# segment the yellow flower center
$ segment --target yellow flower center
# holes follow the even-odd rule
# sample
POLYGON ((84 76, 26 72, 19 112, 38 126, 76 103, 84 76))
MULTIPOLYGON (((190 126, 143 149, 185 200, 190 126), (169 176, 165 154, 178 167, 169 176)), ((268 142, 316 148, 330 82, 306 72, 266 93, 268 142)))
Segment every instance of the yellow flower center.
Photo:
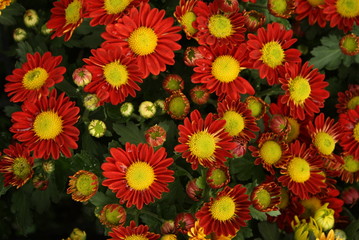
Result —
POLYGON ((188 12, 187 12, 182 16, 181 23, 190 34, 191 35, 195 34, 198 31, 192 25, 192 23, 196 20, 196 16, 194 12, 190 11, 188 12))
POLYGON ((214 77, 221 82, 227 83, 230 82, 234 81, 238 76, 241 70, 239 62, 233 57, 229 55, 224 55, 216 58, 212 65, 212 69, 211 72, 214 77))
POLYGON ((257 199, 259 204, 261 205, 261 207, 265 209, 266 208, 270 205, 271 201, 271 197, 270 193, 266 190, 264 189, 259 190, 256 194, 255 199, 257 199))
POLYGON ((352 155, 348 155, 343 158, 344 162, 343 168, 347 171, 351 173, 355 173, 355 172, 359 171, 359 161, 355 159, 354 158, 352 155))
POLYGON ((337 12, 342 16, 348 18, 354 18, 358 16, 359 16, 359 2, 356 0, 338 0, 336 3, 337 12))
POLYGON ((208 178, 212 179, 214 184, 216 185, 220 185, 224 183, 227 179, 227 177, 225 173, 225 172, 220 169, 216 169, 212 171, 212 175, 208 178))
POLYGON ((13 172, 16 177, 21 179, 23 180, 27 178, 30 175, 31 171, 31 167, 29 163, 26 158, 20 157, 16 158, 15 158, 12 166, 13 172))
POLYGON ((205 131, 200 131, 190 136, 189 143, 189 149, 192 154, 199 158, 207 158, 211 157, 214 153, 216 149, 216 141, 213 135, 205 131))
POLYGON ((285 0, 274 0, 276 1, 271 1, 272 5, 272 9, 275 13, 282 14, 286 12, 287 10, 287 1, 285 0))
POLYGON ((128 236, 123 240, 148 240, 148 238, 143 235, 134 234, 132 235, 128 236))
POLYGON ((82 7, 81 2, 78 0, 74 0, 73 2, 69 4, 65 10, 65 15, 66 25, 69 24, 74 24, 78 22, 81 16, 80 17, 80 12, 82 7))
POLYGON ((106 220, 112 224, 115 225, 119 224, 119 219, 120 221, 121 216, 118 210, 121 208, 119 207, 115 207, 117 208, 112 209, 112 212, 111 209, 106 209, 105 214, 106 220))
POLYGON ((225 38, 229 36, 233 33, 233 29, 232 27, 231 20, 225 16, 217 14, 210 17, 208 27, 210 33, 214 36, 218 38, 225 38))
POLYGON ((312 198, 304 200, 301 201, 301 203, 305 209, 305 213, 302 215, 304 219, 305 218, 314 217, 315 212, 322 206, 321 203, 321 202, 318 198, 314 197, 312 197, 312 198))
POLYGON ((86 174, 82 174, 77 178, 76 183, 76 188, 79 193, 84 196, 88 196, 92 194, 94 190, 95 186, 95 184, 94 186, 95 180, 90 175, 86 174))
POLYGON ((270 165, 274 164, 281 159, 282 155, 282 151, 281 147, 277 142, 270 140, 268 141, 266 141, 262 146, 259 151, 260 155, 264 161, 266 163, 270 165))
POLYGON ((298 157, 294 157, 290 162, 288 165, 288 174, 293 181, 300 183, 302 183, 306 181, 310 178, 311 173, 310 171, 310 167, 309 163, 305 159, 298 157))
POLYGON ((49 76, 48 72, 44 69, 40 67, 38 67, 29 71, 23 76, 22 83, 25 89, 32 90, 37 90, 41 88, 44 84, 48 78, 49 76))
POLYGON ((279 43, 275 41, 272 41, 267 43, 262 47, 261 51, 262 55, 260 59, 267 65, 272 68, 276 68, 278 66, 282 65, 283 62, 285 57, 284 51, 282 47, 279 43))
POLYGON ((118 88, 123 85, 125 85, 128 81, 128 74, 127 67, 124 65, 120 64, 117 62, 113 62, 106 64, 103 68, 103 73, 106 81, 113 87, 117 89, 118 88))
POLYGON ((300 125, 296 119, 291 118, 287 118, 288 121, 290 126, 290 130, 287 137, 287 142, 291 142, 292 141, 298 137, 300 133, 300 125))
POLYGON ((132 32, 128 39, 128 42, 129 46, 134 53, 138 55, 142 56, 150 54, 154 52, 156 48, 158 40, 158 38, 156 34, 152 28, 144 27, 140 27, 138 28, 132 32))
POLYGON ((294 101, 295 105, 303 105, 306 99, 308 99, 310 96, 311 91, 311 87, 307 79, 300 76, 298 76, 293 79, 290 80, 288 85, 290 94, 290 98, 294 101))
POLYGON ((153 183, 156 180, 155 175, 153 167, 148 164, 148 163, 139 161, 141 162, 136 162, 131 164, 127 170, 126 175, 126 179, 128 184, 131 188, 139 191, 148 189, 153 183))
POLYGON ((288 206, 289 202, 289 196, 288 191, 284 188, 282 187, 280 192, 280 196, 281 200, 279 204, 278 203, 278 207, 281 209, 285 209, 288 206))
POLYGON ((325 2, 325 0, 307 0, 311 6, 316 7, 319 5, 326 3, 325 2))
POLYGON ((236 136, 240 133, 241 133, 245 126, 244 117, 243 119, 242 115, 234 111, 226 111, 223 116, 223 119, 226 120, 225 129, 229 134, 231 136, 236 136))
POLYGON ((236 205, 234 201, 231 197, 227 196, 223 196, 216 200, 215 200, 210 208, 210 212, 211 212, 213 218, 220 221, 225 221, 229 220, 233 217, 235 216, 236 205))
POLYGON ((251 111, 253 117, 257 118, 258 117, 262 114, 263 110, 263 104, 260 102, 254 99, 252 99, 248 101, 248 107, 251 111))
POLYGON ((359 121, 355 126, 353 130, 353 136, 356 141, 359 142, 359 121))
POLYGON ((171 100, 169 104, 169 112, 176 116, 182 116, 185 112, 186 107, 186 103, 185 102, 181 96, 177 96, 179 97, 175 97, 172 99, 171 100))
POLYGON ((350 53, 353 53, 357 51, 358 49, 358 43, 357 36, 353 36, 349 35, 349 36, 344 37, 344 41, 343 41, 341 46, 347 51, 350 53))
POLYGON ((107 14, 116 14, 121 12, 126 9, 126 7, 130 4, 132 0, 105 0, 104 3, 104 9, 106 10, 107 14))
POLYGON ((320 153, 324 154, 325 155, 330 155, 334 151, 336 142, 332 136, 325 132, 320 132, 316 134, 314 138, 314 144, 320 153))
POLYGON ((352 110, 356 108, 357 105, 358 107, 359 103, 359 96, 356 96, 352 98, 348 101, 347 105, 348 109, 351 109, 352 110))
POLYGON ((41 140, 45 140, 54 139, 62 132, 62 118, 56 113, 52 111, 44 111, 37 115, 34 122, 33 127, 33 129, 35 133, 41 140))

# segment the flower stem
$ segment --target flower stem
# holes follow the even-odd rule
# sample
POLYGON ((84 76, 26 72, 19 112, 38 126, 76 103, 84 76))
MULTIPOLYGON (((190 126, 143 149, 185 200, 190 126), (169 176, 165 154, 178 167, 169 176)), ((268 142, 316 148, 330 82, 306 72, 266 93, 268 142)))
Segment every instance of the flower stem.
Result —
POLYGON ((181 171, 184 172, 187 177, 191 180, 193 179, 192 175, 185 169, 181 167, 174 163, 173 164, 175 167, 176 168, 181 171))
POLYGON ((142 213, 150 216, 156 219, 162 223, 166 221, 166 220, 160 217, 156 214, 152 212, 145 210, 141 209, 139 213, 141 214, 142 213))

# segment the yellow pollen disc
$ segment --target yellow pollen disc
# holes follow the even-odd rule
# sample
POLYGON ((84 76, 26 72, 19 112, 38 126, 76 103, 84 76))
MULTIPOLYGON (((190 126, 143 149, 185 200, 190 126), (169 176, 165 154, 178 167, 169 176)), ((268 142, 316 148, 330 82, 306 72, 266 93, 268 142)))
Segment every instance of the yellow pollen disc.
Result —
POLYGON ((123 240, 148 240, 148 238, 142 235, 133 234, 133 235, 128 236, 123 240))
POLYGON ((216 58, 212 65, 212 69, 211 72, 214 77, 219 81, 224 83, 228 83, 234 81, 238 76, 241 70, 239 62, 233 57, 229 55, 224 55, 216 58))
POLYGON ((104 3, 104 9, 106 10, 107 14, 116 14, 121 12, 126 9, 126 7, 130 4, 132 0, 105 0, 104 3))
POLYGON ((127 67, 117 62, 113 62, 106 64, 103 68, 103 72, 105 79, 111 86, 115 88, 119 88, 120 86, 125 85, 128 81, 128 74, 127 67))
POLYGON ((225 16, 221 15, 214 15, 210 17, 208 27, 210 33, 214 36, 218 38, 225 38, 232 35, 233 31, 232 27, 231 20, 225 16))
POLYGON ((184 100, 183 100, 181 96, 177 97, 175 97, 170 101, 169 106, 169 112, 170 112, 176 116, 182 116, 185 112, 186 104, 184 100))
POLYGON ((347 104, 348 109, 351 109, 352 110, 356 108, 357 105, 358 107, 359 103, 359 96, 356 96, 352 98, 352 100, 351 98, 347 104))
POLYGON ((142 56, 150 54, 154 52, 156 48, 158 39, 156 34, 152 28, 144 27, 140 27, 138 28, 132 32, 128 39, 128 42, 129 46, 134 53, 138 55, 142 56))
POLYGON ((316 7, 319 5, 326 3, 325 2, 325 0, 307 0, 311 6, 316 7))
POLYGON ((86 174, 82 174, 77 178, 76 183, 76 187, 77 191, 83 195, 84 196, 88 196, 92 194, 94 190, 95 185, 93 185, 94 183, 94 181, 92 177, 86 174))
POLYGON ((307 79, 300 76, 295 77, 295 78, 290 80, 288 85, 290 94, 290 97, 296 105, 303 105, 305 101, 305 100, 309 98, 311 93, 311 87, 307 79))
POLYGON ((148 164, 149 163, 143 162, 136 162, 131 164, 127 170, 126 175, 127 184, 133 189, 137 190, 139 191, 148 189, 153 183, 155 180, 155 175, 153 167, 148 164))
POLYGON ((282 65, 283 62, 285 57, 284 51, 282 47, 279 43, 275 41, 272 41, 267 43, 262 47, 261 51, 262 55, 260 59, 267 65, 272 68, 276 68, 278 66, 282 65))
POLYGON ((336 3, 337 12, 342 16, 348 18, 353 18, 359 16, 359 1, 355 0, 338 0, 336 3))
POLYGON ((81 2, 78 0, 74 0, 73 2, 69 4, 65 10, 65 15, 66 25, 69 24, 74 24, 78 22, 80 18, 80 11, 82 7, 81 2))
POLYGON ((181 23, 190 34, 191 35, 195 34, 198 31, 192 25, 192 23, 196 20, 196 16, 194 12, 190 11, 188 12, 187 12, 182 16, 181 23))
POLYGON ((300 202, 303 206, 305 209, 305 213, 301 216, 304 218, 314 217, 315 212, 322 206, 321 203, 321 202, 318 198, 314 197, 312 197, 312 198, 304 200, 303 200, 300 202))
POLYGON ((29 71, 23 76, 22 83, 25 89, 32 90, 37 90, 41 88, 49 77, 48 72, 44 69, 40 67, 38 67, 29 71))
POLYGON ((269 164, 270 165, 274 164, 281 159, 282 155, 282 152, 281 147, 277 142, 269 140, 270 141, 266 141, 262 146, 259 151, 260 155, 265 163, 269 164))
POLYGON ((118 208, 116 208, 111 211, 110 209, 106 209, 105 214, 106 220, 112 224, 116 225, 118 224, 121 217, 121 216, 118 210, 120 209, 118 208))
POLYGON ((357 123, 354 128, 353 131, 353 136, 356 141, 359 142, 359 123, 357 123))
POLYGON ((252 116, 256 118, 257 117, 262 114, 263 110, 263 104, 260 102, 254 99, 249 101, 248 102, 248 108, 251 110, 252 116))
POLYGON ((299 157, 295 157, 289 162, 287 170, 288 170, 288 174, 293 181, 295 182, 302 183, 306 181, 310 178, 311 173, 310 170, 310 166, 308 162, 304 159, 299 157))
POLYGON ((287 139, 286 141, 289 142, 293 141, 295 139, 299 136, 300 132, 300 125, 297 120, 296 120, 292 118, 287 118, 288 121, 290 126, 290 130, 288 134, 287 139))
POLYGON ((31 171, 31 167, 27 160, 27 159, 20 157, 16 158, 15 158, 12 166, 13 172, 16 177, 24 180, 25 179, 30 175, 31 171))
POLYGON ((262 208, 266 208, 270 205, 271 201, 271 197, 270 193, 266 190, 264 189, 259 190, 256 194, 255 198, 255 200, 256 198, 259 204, 260 204, 262 208))
POLYGON ((273 0, 271 1, 272 5, 272 9, 275 13, 282 14, 286 12, 287 10, 287 1, 285 0, 273 0))
POLYGON ((44 111, 37 115, 34 122, 33 126, 33 130, 38 137, 42 140, 44 140, 55 139, 62 131, 62 118, 56 113, 52 111, 44 111))
POLYGON ((280 195, 281 200, 279 204, 278 205, 279 208, 281 209, 285 209, 289 204, 289 196, 288 192, 285 188, 281 188, 280 195))
POLYGON ((210 211, 212 215, 213 218, 217 220, 224 221, 230 220, 233 216, 235 216, 236 205, 234 201, 231 197, 227 196, 223 196, 213 202, 211 208, 210 206, 210 211))
POLYGON ((195 156, 199 158, 210 158, 214 153, 216 149, 216 141, 214 136, 209 133, 205 131, 200 131, 190 136, 189 143, 189 149, 191 153, 195 156))
POLYGON ((316 134, 314 138, 314 144, 320 153, 324 154, 325 155, 330 155, 334 151, 336 142, 332 136, 325 132, 320 132, 316 134))
POLYGON ((348 155, 343 158, 344 162, 343 168, 347 171, 353 173, 357 172, 358 170, 359 172, 359 160, 354 159, 354 157, 350 155, 348 155))
POLYGON ((223 184, 227 179, 227 177, 225 173, 225 172, 220 169, 214 169, 216 170, 212 171, 212 176, 211 174, 210 179, 212 179, 214 184, 217 185, 223 184))
POLYGON ((231 136, 236 136, 241 133, 245 126, 244 118, 238 113, 234 111, 226 111, 223 116, 223 119, 226 120, 225 129, 229 134, 231 136))

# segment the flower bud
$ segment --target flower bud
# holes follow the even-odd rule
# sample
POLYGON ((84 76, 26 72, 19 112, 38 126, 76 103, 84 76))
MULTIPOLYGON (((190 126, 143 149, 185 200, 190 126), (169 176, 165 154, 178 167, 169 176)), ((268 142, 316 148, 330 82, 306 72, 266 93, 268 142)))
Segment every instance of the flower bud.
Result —
POLYGON ((219 7, 223 12, 230 13, 235 12, 239 10, 239 5, 238 0, 222 0, 220 1, 219 2, 219 7))
POLYGON ((43 24, 41 28, 41 32, 43 35, 47 35, 51 34, 52 30, 52 29, 47 28, 46 24, 45 24, 44 25, 43 24))
POLYGON ((92 76, 91 72, 87 70, 88 69, 81 67, 83 68, 79 68, 75 69, 72 75, 73 80, 76 85, 80 87, 82 87, 86 85, 91 82, 92 78, 92 76))
POLYGON ((182 212, 184 213, 179 213, 175 218, 174 220, 175 228, 180 232, 184 234, 187 234, 188 230, 194 226, 195 220, 194 216, 190 213, 188 213, 182 212))
POLYGON ((161 240, 177 240, 177 236, 174 234, 167 234, 163 235, 160 239, 161 240))
POLYGON ((39 21, 39 18, 36 11, 32 9, 27 9, 23 17, 24 22, 25 26, 29 27, 33 27, 37 25, 39 21))
POLYGON ((334 215, 335 211, 333 209, 327 208, 327 207, 329 203, 325 203, 323 206, 318 209, 315 213, 314 218, 318 225, 319 226, 325 231, 332 229, 334 225, 335 221, 334 215))
POLYGON ((196 178, 189 181, 186 186, 186 190, 187 196, 193 200, 194 201, 198 201, 202 198, 203 190, 203 189, 198 186, 197 183, 197 178, 196 178))
POLYGON ((269 123, 269 127, 274 133, 279 134, 283 134, 285 135, 289 133, 291 129, 291 128, 290 124, 288 120, 285 116, 278 114, 274 114, 276 115, 273 115, 269 123))
POLYGON ((121 226, 125 223, 126 219, 126 212, 124 208, 119 204, 106 204, 102 209, 98 217, 99 217, 100 222, 107 227, 110 228, 121 226))
POLYGON ((121 105, 120 110, 121 114, 125 117, 127 117, 131 116, 132 112, 133 114, 134 108, 133 104, 129 102, 126 102, 121 105))
POLYGON ((51 174, 55 169, 55 165, 53 161, 45 161, 42 163, 42 167, 45 172, 49 174, 51 174))
POLYGON ((161 115, 165 113, 165 101, 161 99, 159 99, 154 102, 154 103, 158 111, 159 110, 161 111, 159 112, 161 115))
POLYGON ((99 120, 92 120, 88 126, 88 128, 90 135, 96 137, 96 138, 100 138, 100 137, 104 136, 104 135, 106 131, 106 125, 103 121, 99 120))
POLYGON ((165 107, 167 114, 169 114, 173 119, 182 120, 186 117, 190 110, 190 104, 188 99, 182 92, 178 91, 174 91, 170 97, 166 98, 165 103, 165 107))
POLYGON ((349 34, 348 34, 342 37, 339 44, 341 51, 345 54, 351 56, 357 55, 359 52, 359 37, 353 33, 349 34))
POLYGON ((145 137, 146 141, 150 146, 155 147, 163 145, 163 144, 166 140, 166 131, 161 127, 157 125, 155 125, 151 127, 145 132, 145 137))
POLYGON ((34 188, 38 189, 42 191, 46 190, 48 186, 49 182, 47 178, 44 174, 38 174, 33 177, 32 181, 34 188))
POLYGON ((181 76, 177 74, 168 74, 163 81, 162 86, 167 92, 171 94, 173 91, 182 90, 184 89, 184 82, 181 76))
POLYGON ((342 240, 346 240, 347 238, 346 232, 340 229, 335 229, 334 232, 335 238, 333 239, 342 240))
POLYGON ((264 25, 266 18, 265 20, 265 15, 259 12, 254 10, 249 10, 251 11, 245 11, 244 10, 243 15, 245 18, 245 26, 249 32, 255 32, 261 27, 264 25))
POLYGON ((98 108, 100 100, 96 94, 90 94, 86 95, 83 101, 84 106, 87 110, 92 111, 96 110, 98 108))
POLYGON ((201 85, 197 85, 191 89, 190 92, 190 96, 192 101, 196 104, 201 105, 207 103, 210 96, 210 92, 205 88, 201 85))
POLYGON ((16 28, 13 33, 13 39, 17 42, 23 41, 26 37, 27 36, 27 32, 24 29, 20 28, 16 28))
POLYGON ((70 235, 70 239, 73 240, 86 240, 86 232, 81 230, 77 228, 74 228, 70 235))
POLYGON ((141 103, 139 107, 139 112, 142 117, 148 119, 148 118, 152 118, 155 114, 156 113, 156 109, 155 104, 149 101, 145 101, 141 103))
POLYGON ((235 158, 240 158, 245 155, 247 147, 248 141, 247 141, 240 137, 235 137, 234 136, 233 141, 236 145, 231 151, 235 158))
POLYGON ((353 206, 355 205, 359 198, 359 192, 356 188, 352 187, 349 187, 342 191, 341 196, 345 204, 353 206))
POLYGON ((166 221, 162 224, 160 230, 161 228, 161 233, 164 234, 174 234, 176 231, 175 225, 173 220, 168 220, 166 221))
POLYGON ((187 47, 184 53, 184 62, 187 66, 192 67, 196 66, 195 61, 199 59, 203 59, 203 56, 198 49, 198 47, 188 46, 190 47, 187 47))

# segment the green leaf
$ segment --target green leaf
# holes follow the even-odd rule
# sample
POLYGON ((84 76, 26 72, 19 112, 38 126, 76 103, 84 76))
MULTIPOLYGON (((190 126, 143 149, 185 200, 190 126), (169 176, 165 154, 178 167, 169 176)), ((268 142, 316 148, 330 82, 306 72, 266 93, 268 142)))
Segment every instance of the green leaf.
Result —
POLYGON ((278 232, 277 224, 275 223, 263 222, 259 222, 258 225, 259 232, 260 232, 264 240, 278 240, 280 237, 279 230, 278 232))
POLYGON ((264 177, 263 168, 260 166, 254 165, 254 161, 245 157, 241 157, 243 158, 237 158, 230 161, 230 169, 231 175, 235 175, 238 180, 241 181, 245 181, 251 179, 260 179, 264 177))
POLYGON ((266 213, 259 211, 256 209, 251 205, 249 208, 250 209, 250 213, 253 219, 255 219, 261 221, 265 221, 267 220, 267 216, 266 213))
POLYGON ((3 25, 15 25, 16 23, 16 17, 14 16, 20 16, 24 14, 25 10, 25 9, 21 4, 13 2, 3 10, 1 11, 0 20, 0 24, 3 25))
POLYGON ((98 207, 102 207, 107 204, 113 203, 113 198, 100 191, 99 191, 89 200, 94 206, 98 207))
POLYGON ((345 231, 347 235, 347 239, 351 239, 355 240, 358 239, 359 233, 359 220, 354 220, 356 221, 351 222, 347 227, 345 230, 345 231))
POLYGON ((251 228, 249 227, 241 227, 239 231, 238 231, 236 236, 232 239, 237 240, 242 240, 246 239, 251 238, 253 237, 253 233, 251 228))
POLYGON ((16 112, 21 111, 21 107, 18 105, 6 105, 4 108, 5 115, 10 118, 11 118, 12 113, 16 112))
POLYGON ((144 131, 143 129, 139 129, 133 122, 128 122, 126 125, 122 124, 114 123, 113 126, 113 130, 120 136, 119 141, 124 145, 128 142, 132 144, 146 143, 146 141, 144 135, 144 131))
POLYGON ((44 212, 50 208, 51 202, 57 202, 60 200, 60 196, 55 182, 52 178, 52 181, 50 180, 49 184, 46 190, 40 191, 42 190, 34 190, 31 196, 31 199, 36 211, 40 214, 44 213, 44 212))
POLYGON ((281 215, 281 213, 278 209, 277 211, 272 211, 266 213, 269 215, 275 217, 281 215))

